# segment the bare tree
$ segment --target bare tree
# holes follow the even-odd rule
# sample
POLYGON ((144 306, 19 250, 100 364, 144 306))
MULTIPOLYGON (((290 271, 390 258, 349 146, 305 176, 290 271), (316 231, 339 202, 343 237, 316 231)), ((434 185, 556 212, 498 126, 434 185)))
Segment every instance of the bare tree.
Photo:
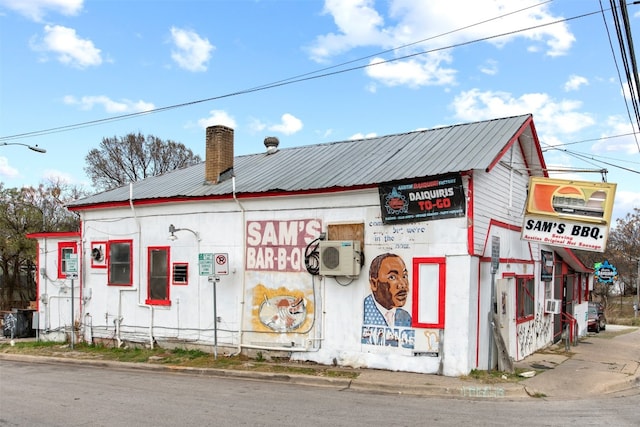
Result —
POLYGON ((152 176, 160 175, 169 171, 199 163, 202 159, 183 144, 169 140, 165 141, 152 135, 145 137, 141 133, 135 134, 131 133, 123 137, 103 138, 99 148, 90 150, 85 159, 87 164, 84 169, 96 190, 106 190, 114 188, 152 176))
POLYGON ((636 292, 636 283, 638 260, 640 260, 640 208, 634 208, 634 213, 627 213, 625 217, 617 219, 615 228, 611 230, 607 246, 607 253, 611 253, 610 263, 614 265, 618 272, 618 280, 622 283, 623 294, 630 294, 636 292))
MULTIPOLYGON (((584 251, 575 251, 580 259, 588 266, 593 268, 595 263, 607 261, 616 267, 618 275, 617 282, 621 286, 622 294, 629 294, 637 292, 636 283, 638 259, 640 259, 640 209, 634 208, 634 213, 627 213, 625 217, 616 220, 616 226, 611 228, 609 235, 605 252, 599 253, 584 251)), ((592 294, 595 299, 606 303, 611 295, 612 291, 612 284, 596 282, 592 294)))

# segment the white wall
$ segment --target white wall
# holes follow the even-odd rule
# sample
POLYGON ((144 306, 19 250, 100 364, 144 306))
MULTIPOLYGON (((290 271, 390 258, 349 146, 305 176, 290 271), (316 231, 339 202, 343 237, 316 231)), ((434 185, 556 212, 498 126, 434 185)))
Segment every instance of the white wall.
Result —
MULTIPOLYGON (((454 218, 409 224, 384 225, 381 220, 378 189, 319 195, 150 205, 82 211, 82 258, 85 268, 82 274, 85 298, 80 317, 90 328, 89 337, 122 341, 186 343, 212 345, 217 334, 217 345, 227 353, 245 349, 279 349, 291 351, 293 359, 324 363, 461 376, 486 363, 490 282, 489 264, 478 257, 491 257, 491 235, 501 237, 501 258, 531 259, 529 244, 521 241, 517 232, 490 225, 492 218, 511 224, 519 223, 524 178, 499 164, 494 178, 481 171, 474 174, 474 228, 475 256, 469 256, 467 242, 468 218, 454 218), (369 263, 377 254, 392 252, 402 257, 413 282, 412 259, 445 258, 446 273, 444 328, 391 328, 402 339, 397 342, 392 334, 385 344, 374 344, 362 338, 365 331, 363 301, 371 292, 368 277, 369 263), (294 271, 255 268, 247 270, 246 248, 248 223, 261 226, 298 225, 309 228, 295 234, 296 244, 304 246, 333 224, 364 224, 364 263, 360 276, 351 280, 310 275, 305 269, 294 271), (170 285, 170 306, 147 305, 147 248, 151 246, 169 247, 171 262, 188 262, 189 281, 187 286, 170 285), (95 242, 133 240, 133 286, 109 286, 106 268, 91 267, 91 250, 95 242), (198 254, 223 253, 228 255, 229 274, 221 276, 215 285, 217 303, 213 303, 213 284, 199 274, 198 254), (299 299, 305 302, 297 308, 305 315, 295 314, 284 320, 277 304, 290 304, 299 299), (283 330, 275 332, 265 325, 264 315, 272 316, 283 330), (168 241, 170 223, 180 230, 175 241, 168 241), (506 206, 503 193, 495 190, 512 186, 506 206), (298 322, 294 327, 285 329, 286 322, 298 322)), ((528 264, 501 265, 498 275, 510 271, 527 272, 528 264)), ((297 246, 280 242, 273 245, 291 255, 297 246)), ((411 314, 414 302, 411 293, 404 308, 411 314)), ((266 241, 281 238, 264 232, 260 238, 266 241)), ((290 268, 294 261, 279 259, 290 268)), ((265 249, 269 242, 251 249, 265 249)), ((254 268, 258 257, 251 258, 254 268)))
POLYGON ((75 242, 78 253, 79 251, 80 243, 78 238, 50 238, 48 239, 38 239, 38 258, 39 268, 37 282, 39 287, 38 292, 38 328, 42 339, 65 340, 71 330, 71 325, 81 320, 80 305, 81 292, 79 279, 58 278, 58 243, 63 242, 75 242), (74 303, 73 310, 73 321, 72 318, 72 293, 74 303))
POLYGON ((92 337, 130 339, 146 342, 153 336, 157 341, 170 340, 212 344, 214 324, 212 284, 198 274, 197 253, 222 252, 229 254, 230 274, 217 282, 218 345, 225 348, 261 348, 291 349, 295 358, 331 364, 334 360, 347 365, 457 375, 468 372, 472 367, 469 353, 475 342, 475 333, 470 339, 469 332, 475 327, 476 317, 469 308, 477 304, 470 297, 478 286, 471 279, 466 243, 466 218, 425 222, 414 228, 409 224, 394 227, 381 225, 377 189, 324 196, 262 199, 237 202, 202 202, 177 205, 156 205, 127 209, 88 210, 82 213, 85 264, 90 265, 91 242, 133 239, 134 253, 133 287, 107 286, 107 269, 87 268, 83 276, 91 297, 84 306, 84 313, 91 315, 92 337), (416 342, 414 348, 395 348, 371 346, 361 343, 363 317, 362 302, 370 292, 368 280, 368 263, 375 255, 387 251, 397 252, 405 259, 409 270, 412 257, 447 257, 445 330, 415 330, 416 342), (245 224, 252 221, 287 221, 319 218, 323 231, 332 223, 365 223, 365 264, 359 277, 347 285, 333 279, 306 273, 244 271, 244 254, 245 224), (255 287, 259 285, 270 290, 303 294, 308 302, 310 323, 303 325, 302 332, 268 333, 256 327, 255 287), (170 246, 171 262, 184 261, 189 263, 189 285, 170 287, 171 306, 146 306, 146 250, 147 246, 170 246), (423 353, 429 340, 440 342, 444 351, 436 356, 414 356, 414 352, 423 353), (167 241, 169 224, 197 232, 201 240, 188 231, 177 232, 178 240, 167 241), (374 235, 394 236, 392 241, 376 241, 374 235))
POLYGON ((518 144, 514 144, 512 148, 505 154, 501 162, 495 165, 489 174, 479 171, 474 172, 474 183, 473 187, 474 197, 474 253, 483 253, 483 247, 485 243, 485 238, 489 235, 490 221, 495 220, 515 226, 522 226, 529 177, 528 173, 524 168, 525 162, 518 144))

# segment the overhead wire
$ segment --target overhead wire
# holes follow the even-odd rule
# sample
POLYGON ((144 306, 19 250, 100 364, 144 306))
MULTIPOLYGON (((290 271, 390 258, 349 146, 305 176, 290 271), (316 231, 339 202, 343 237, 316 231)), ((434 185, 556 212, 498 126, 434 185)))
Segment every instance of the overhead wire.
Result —
MULTIPOLYGON (((614 0, 610 0, 610 8, 616 30, 616 36, 620 50, 620 57, 624 68, 626 80, 628 85, 631 102, 635 117, 635 124, 630 112, 628 103, 625 103, 627 114, 633 128, 640 129, 640 109, 638 103, 637 90, 638 86, 637 82, 638 78, 635 57, 628 19, 623 18, 624 23, 620 24, 620 18, 617 7, 614 0), (629 65, 629 57, 632 57, 633 69, 633 73, 636 77, 632 77, 632 72, 629 65), (624 33, 622 27, 626 27, 624 33)), ((625 92, 624 87, 625 85, 621 75, 620 68, 614 50, 610 32, 604 12, 605 12, 601 0, 599 2, 604 24, 607 34, 611 51, 619 82, 622 90, 623 96, 625 92)), ((621 9, 620 15, 627 15, 626 10, 626 4, 622 0, 620 1, 621 9)), ((639 151, 640 151, 640 142, 634 132, 634 138, 639 151)))
MULTIPOLYGON (((329 72, 321 72, 379 55, 371 55, 331 67, 262 85, 217 96, 166 106, 144 111, 125 114, 68 125, 0 137, 0 141, 8 141, 69 131, 92 126, 153 114, 184 107, 265 90, 292 84, 331 76, 402 60, 418 56, 470 45, 548 26, 583 18, 600 13, 600 11, 595 11, 557 20, 481 38, 412 53, 385 60, 329 72)), ((384 51, 382 54, 398 50, 431 39, 429 38, 384 51)), ((544 4, 540 3, 529 7, 472 25, 479 25, 498 18, 544 4)))

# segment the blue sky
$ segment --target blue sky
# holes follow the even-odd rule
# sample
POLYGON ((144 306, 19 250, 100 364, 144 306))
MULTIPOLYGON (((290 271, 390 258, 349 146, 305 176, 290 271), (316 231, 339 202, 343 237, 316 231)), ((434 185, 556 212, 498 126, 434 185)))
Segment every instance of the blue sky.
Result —
MULTIPOLYGON (((640 148, 634 114, 623 89, 627 87, 608 1, 589 0, 538 1, 491 0, 298 0, 121 0, 0 0, 0 142, 42 146, 47 154, 36 153, 21 146, 0 146, 0 178, 6 188, 35 185, 53 178, 91 188, 84 171, 88 150, 98 147, 102 139, 138 133, 181 142, 204 158, 205 127, 219 123, 235 128, 236 155, 262 152, 264 136, 278 136, 281 148, 405 132, 446 125, 532 113, 549 169, 563 169, 550 175, 558 178, 602 181, 600 170, 607 169, 606 180, 618 184, 613 218, 621 217, 640 205, 640 148), (178 105, 184 106, 118 120, 108 119, 178 105), (250 90, 290 79, 299 81, 262 90, 250 90)), ((628 10, 634 38, 640 41, 640 6, 630 5, 628 10)))

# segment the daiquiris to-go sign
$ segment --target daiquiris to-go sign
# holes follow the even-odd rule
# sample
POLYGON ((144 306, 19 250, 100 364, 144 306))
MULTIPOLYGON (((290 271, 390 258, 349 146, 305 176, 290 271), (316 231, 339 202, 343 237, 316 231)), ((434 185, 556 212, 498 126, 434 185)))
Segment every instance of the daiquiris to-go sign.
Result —
POLYGON ((612 183, 590 182, 552 179, 541 177, 531 177, 521 236, 523 240, 534 241, 550 245, 590 251, 604 252, 609 232, 616 185, 612 183))

